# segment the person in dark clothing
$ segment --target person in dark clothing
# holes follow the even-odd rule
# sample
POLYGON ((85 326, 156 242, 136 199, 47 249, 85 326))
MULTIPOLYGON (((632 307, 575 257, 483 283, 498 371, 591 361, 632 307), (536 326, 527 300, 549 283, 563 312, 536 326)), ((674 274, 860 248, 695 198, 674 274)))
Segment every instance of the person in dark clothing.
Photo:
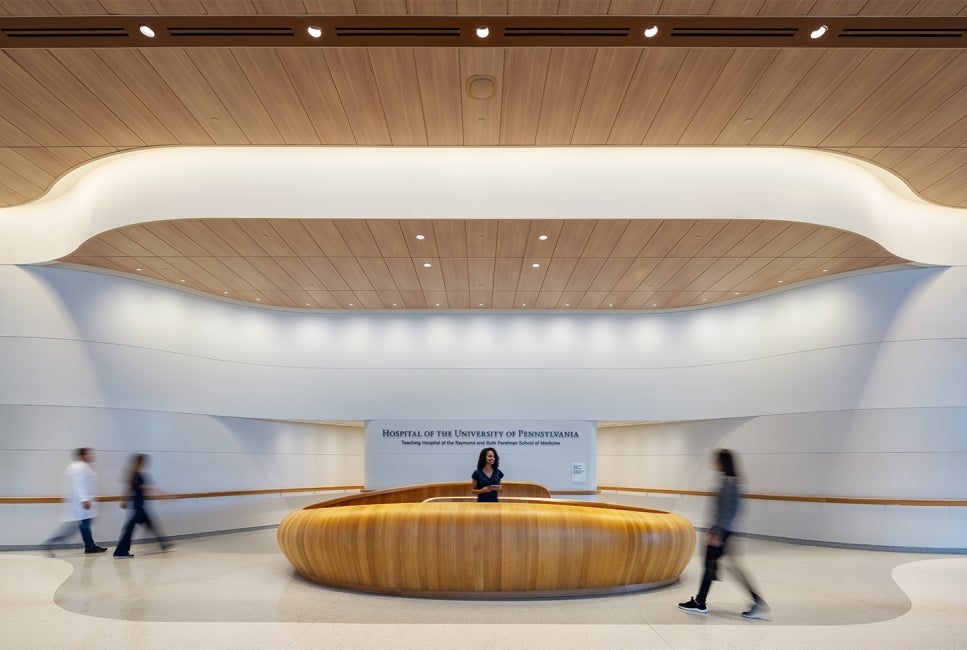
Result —
POLYGON ((121 537, 114 553, 115 558, 125 559, 134 557, 130 552, 130 547, 135 526, 141 524, 150 529, 156 538, 163 552, 171 546, 161 534, 157 526, 149 515, 145 507, 146 493, 154 490, 148 478, 142 471, 146 466, 148 459, 147 454, 136 454, 132 457, 130 470, 127 476, 128 498, 120 504, 122 508, 130 507, 131 513, 122 531, 121 537))
POLYGON ((499 468, 499 457, 493 446, 482 449, 478 458, 477 468, 472 475, 472 492, 477 495, 477 502, 498 502, 498 493, 502 490, 500 482, 504 475, 499 468))
MULTIPOLYGON (((706 537, 706 548, 704 572, 698 594, 687 602, 679 604, 679 608, 692 613, 707 614, 706 599, 713 581, 718 579, 718 562, 725 555, 739 508, 740 498, 739 478, 733 453, 726 449, 720 449, 715 453, 714 460, 715 468, 723 474, 721 483, 715 498, 713 516, 706 537)), ((748 591, 753 601, 750 609, 742 613, 743 617, 750 619, 764 618, 771 614, 771 610, 763 598, 753 587, 746 575, 733 560, 731 569, 748 591)))

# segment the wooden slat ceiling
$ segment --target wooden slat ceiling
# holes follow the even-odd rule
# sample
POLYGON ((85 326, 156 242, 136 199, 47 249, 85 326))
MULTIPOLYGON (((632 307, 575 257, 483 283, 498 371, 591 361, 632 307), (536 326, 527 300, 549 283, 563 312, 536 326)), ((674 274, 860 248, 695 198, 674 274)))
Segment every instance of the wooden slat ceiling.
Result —
MULTIPOLYGON (((967 36, 960 47, 867 46, 862 38, 855 47, 712 46, 378 47, 22 47, 0 38, 0 207, 36 200, 64 173, 95 158, 128 149, 182 145, 499 146, 789 146, 844 153, 872 162, 901 176, 919 196, 939 204, 967 209, 967 36), (493 95, 479 100, 469 88, 478 77, 493 82, 493 95)), ((300 308, 472 308, 649 309, 705 304, 830 274, 904 263, 876 245, 850 233, 786 222, 626 221, 434 221, 191 220, 137 225, 97 237, 64 261, 133 273, 239 300, 300 308), (533 236, 553 226, 544 251, 533 236), (414 231, 423 230, 428 238, 417 246, 414 231)), ((280 0, 0 0, 0 31, 6 15, 18 18, 142 16, 540 16, 841 17, 967 19, 967 0, 280 0)))

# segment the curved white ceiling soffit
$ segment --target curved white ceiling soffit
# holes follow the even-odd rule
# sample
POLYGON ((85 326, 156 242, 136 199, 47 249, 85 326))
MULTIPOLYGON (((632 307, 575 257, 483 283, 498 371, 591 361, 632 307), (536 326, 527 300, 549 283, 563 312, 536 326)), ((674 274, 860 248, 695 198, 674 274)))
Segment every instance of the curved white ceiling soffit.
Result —
POLYGON ((44 263, 69 254, 93 235, 126 225, 179 218, 598 219, 758 219, 795 221, 846 229, 875 241, 895 255, 924 264, 967 265, 967 210, 938 206, 916 196, 899 178, 874 165, 843 155, 796 148, 505 148, 171 147, 123 152, 84 165, 62 177, 39 201, 0 210, 0 264, 44 263))

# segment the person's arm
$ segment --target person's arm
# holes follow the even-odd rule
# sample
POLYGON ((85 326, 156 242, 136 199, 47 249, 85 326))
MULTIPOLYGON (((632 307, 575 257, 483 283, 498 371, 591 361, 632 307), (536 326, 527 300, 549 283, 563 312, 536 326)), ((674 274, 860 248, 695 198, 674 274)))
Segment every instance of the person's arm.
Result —
POLYGON ((486 485, 480 488, 477 478, 478 473, 476 470, 472 476, 472 493, 478 495, 496 491, 500 491, 501 487, 500 485, 486 485))

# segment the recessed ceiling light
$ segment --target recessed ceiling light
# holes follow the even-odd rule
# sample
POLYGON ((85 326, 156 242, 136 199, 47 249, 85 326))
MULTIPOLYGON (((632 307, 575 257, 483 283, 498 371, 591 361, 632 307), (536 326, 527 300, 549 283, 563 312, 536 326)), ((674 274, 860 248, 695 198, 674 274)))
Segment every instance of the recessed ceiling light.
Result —
POLYGON ((223 291, 224 296, 225 295, 228 295, 229 292, 227 291, 223 291))
POLYGON ((305 303, 305 306, 308 307, 311 305, 309 303, 305 303))
POLYGON ((779 280, 778 283, 780 283, 780 284, 784 282, 783 280, 779 280))
POLYGON ((185 279, 181 279, 180 282, 182 283, 186 283, 186 280, 185 279))
POLYGON ((654 303, 653 302, 652 307, 657 307, 657 305, 658 304, 654 303))
POLYGON ((565 307, 566 305, 566 307, 570 307, 570 303, 566 303, 565 307))
POLYGON ((533 269, 534 267, 535 269, 540 267, 540 264, 538 263, 534 263, 531 265, 533 269))
POLYGON ((652 38, 658 34, 659 29, 657 25, 652 25, 644 30, 643 34, 647 38, 652 38))
POLYGON ((481 26, 476 29, 476 34, 479 38, 483 39, 488 37, 490 33, 489 27, 485 26, 481 26))
POLYGON ((435 306, 438 307, 441 305, 439 303, 435 303, 435 306))
POLYGON ((136 268, 136 272, 137 271, 139 272, 143 270, 140 268, 136 268))
POLYGON ((322 34, 322 30, 319 26, 311 25, 307 27, 308 34, 313 38, 320 38, 322 34))
POLYGON ((825 273, 828 272, 828 269, 824 269, 821 271, 825 273))
POLYGON ((613 307, 613 304, 610 304, 607 306, 612 307, 613 307))
POLYGON ((432 264, 428 262, 426 262, 422 265, 426 268, 431 268, 432 266, 432 264))
POLYGON ((260 297, 259 299, 257 296, 256 301, 260 301, 260 297))
POLYGON ((816 39, 820 38, 826 34, 829 28, 825 25, 821 25, 810 33, 810 37, 813 39, 816 39))
POLYGON ((548 239, 548 236, 544 234, 543 234, 539 236, 538 239, 543 241, 548 239))
POLYGON ((418 234, 414 237, 418 240, 424 240, 425 238, 426 237, 422 234, 418 234))
POLYGON ((483 303, 479 303, 478 306, 482 307, 484 306, 483 303))
POLYGON ((141 33, 146 37, 150 38, 154 38, 156 34, 154 30, 150 26, 146 25, 141 25, 139 28, 140 33, 141 33))

